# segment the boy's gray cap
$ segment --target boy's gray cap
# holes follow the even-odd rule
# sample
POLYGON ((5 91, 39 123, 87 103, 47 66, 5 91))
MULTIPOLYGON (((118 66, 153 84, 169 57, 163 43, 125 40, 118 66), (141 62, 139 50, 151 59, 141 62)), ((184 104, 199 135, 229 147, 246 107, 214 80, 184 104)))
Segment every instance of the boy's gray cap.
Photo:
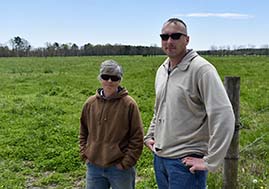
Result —
POLYGON ((112 60, 107 60, 103 62, 102 63, 100 67, 100 72, 99 76, 104 74, 108 75, 119 76, 117 77, 122 78, 123 74, 122 68, 116 61, 112 60))

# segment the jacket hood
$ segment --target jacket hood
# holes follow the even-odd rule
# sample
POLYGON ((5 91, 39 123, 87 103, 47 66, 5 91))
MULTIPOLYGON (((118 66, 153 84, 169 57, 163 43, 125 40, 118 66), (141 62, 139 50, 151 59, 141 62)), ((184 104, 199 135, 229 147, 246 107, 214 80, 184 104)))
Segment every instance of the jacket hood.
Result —
POLYGON ((123 87, 119 86, 118 88, 118 92, 114 95, 110 97, 105 97, 103 93, 103 88, 101 88, 97 89, 96 93, 96 97, 99 98, 106 99, 104 100, 109 100, 118 99, 123 97, 127 95, 128 95, 128 93, 127 89, 126 89, 123 87))

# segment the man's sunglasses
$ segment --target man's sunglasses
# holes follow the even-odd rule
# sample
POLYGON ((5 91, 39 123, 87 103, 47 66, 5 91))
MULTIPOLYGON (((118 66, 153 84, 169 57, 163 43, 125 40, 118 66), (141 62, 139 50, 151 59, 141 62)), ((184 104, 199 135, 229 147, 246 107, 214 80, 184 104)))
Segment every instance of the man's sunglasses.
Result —
POLYGON ((121 78, 117 76, 108 75, 104 74, 103 74, 99 77, 101 77, 101 79, 108 81, 110 79, 112 80, 110 81, 116 82, 114 81, 119 81, 121 78))
POLYGON ((160 36, 163 41, 167 41, 169 38, 170 37, 174 40, 178 40, 182 35, 186 35, 182 33, 171 33, 173 34, 168 35, 170 34, 160 34, 160 36))

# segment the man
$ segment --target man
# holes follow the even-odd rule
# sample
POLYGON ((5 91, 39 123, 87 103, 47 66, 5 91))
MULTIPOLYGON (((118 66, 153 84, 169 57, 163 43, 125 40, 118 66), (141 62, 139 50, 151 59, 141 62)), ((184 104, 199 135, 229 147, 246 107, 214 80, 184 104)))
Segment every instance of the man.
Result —
POLYGON ((106 60, 101 65, 99 77, 102 88, 98 89, 95 95, 91 96, 84 105, 81 116, 80 137, 80 150, 82 158, 87 162, 86 186, 87 189, 108 189, 112 186, 112 189, 135 189, 135 171, 134 166, 136 163, 142 152, 143 146, 143 133, 142 122, 138 107, 134 99, 129 96, 127 90, 121 87, 120 84, 123 75, 121 66, 116 62, 112 60, 106 60))
POLYGON ((198 55, 195 51, 187 49, 189 38, 186 24, 181 20, 176 18, 172 18, 164 23, 161 32, 162 48, 168 57, 159 68, 156 74, 155 86, 156 98, 153 118, 147 134, 144 138, 144 142, 147 147, 154 152, 154 166, 156 179, 159 189, 177 189, 206 188, 207 171, 215 171, 223 160, 231 141, 234 130, 234 117, 233 110, 221 80, 215 68, 207 61, 198 55))

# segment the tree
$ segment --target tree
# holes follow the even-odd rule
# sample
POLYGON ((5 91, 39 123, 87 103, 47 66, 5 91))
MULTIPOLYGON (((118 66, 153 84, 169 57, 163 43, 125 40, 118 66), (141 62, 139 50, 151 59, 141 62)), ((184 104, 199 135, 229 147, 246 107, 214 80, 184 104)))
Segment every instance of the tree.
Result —
POLYGON ((77 56, 79 51, 79 49, 78 44, 77 46, 74 42, 71 47, 71 55, 73 56, 77 56))
POLYGON ((8 47, 9 46, 5 46, 0 44, 0 57, 6 57, 10 56, 10 51, 8 47))
POLYGON ((93 45, 90 43, 88 43, 84 45, 82 49, 83 51, 83 55, 92 55, 93 53, 93 45))
POLYGON ((31 48, 31 47, 30 43, 26 40, 18 36, 10 40, 11 46, 12 46, 12 50, 15 52, 16 56, 27 56, 31 48))

